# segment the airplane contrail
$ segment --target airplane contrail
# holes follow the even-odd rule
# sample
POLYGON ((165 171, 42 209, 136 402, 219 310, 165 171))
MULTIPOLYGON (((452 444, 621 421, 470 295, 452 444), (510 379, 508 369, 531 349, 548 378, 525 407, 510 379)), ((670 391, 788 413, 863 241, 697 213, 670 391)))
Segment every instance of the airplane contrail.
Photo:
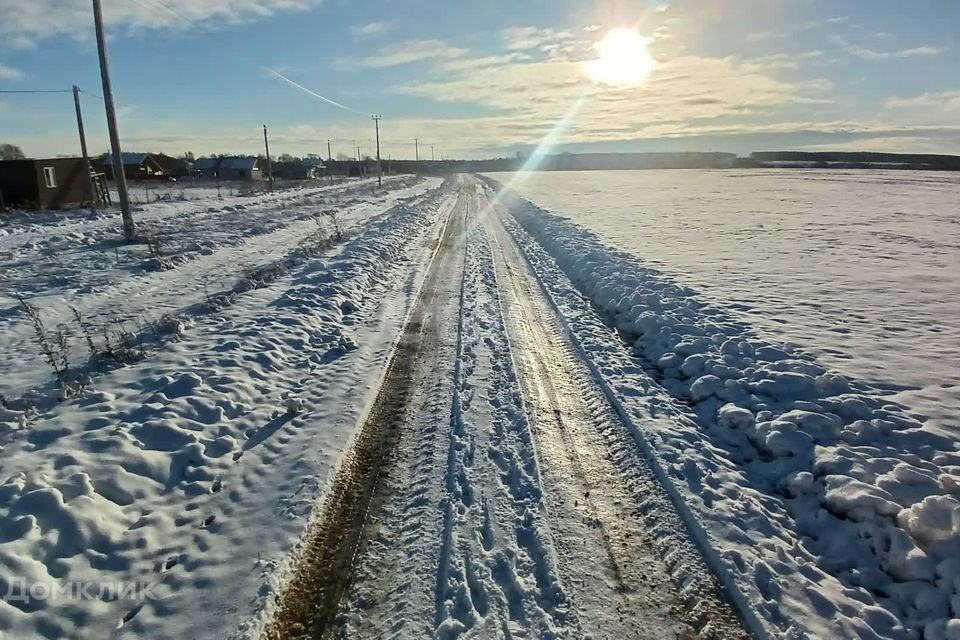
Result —
POLYGON ((303 86, 282 74, 276 70, 264 65, 259 65, 264 69, 282 80, 306 93, 323 101, 329 104, 348 111, 362 115, 361 112, 333 100, 317 93, 303 86))

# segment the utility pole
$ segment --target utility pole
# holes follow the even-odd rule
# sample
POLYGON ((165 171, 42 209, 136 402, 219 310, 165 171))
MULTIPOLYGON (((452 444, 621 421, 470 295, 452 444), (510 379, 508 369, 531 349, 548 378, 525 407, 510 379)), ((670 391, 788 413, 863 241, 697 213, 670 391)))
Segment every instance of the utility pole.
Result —
POLYGON ((110 140, 114 178, 118 191, 122 216, 124 236, 127 242, 133 242, 136 237, 136 230, 131 213, 118 130, 107 58, 106 45, 100 0, 92 0, 104 100, 110 140))
POLYGON ((73 92, 82 156, 87 173, 90 190, 90 205, 91 213, 96 214, 96 194, 88 151, 86 141, 83 121, 79 93, 79 89, 77 85, 73 85, 73 92))
POLYGON ((270 190, 273 191, 274 185, 274 180, 272 172, 272 161, 270 155, 268 137, 268 133, 267 126, 263 125, 264 138, 267 161, 269 184, 270 190))
POLYGON ((371 118, 375 121, 376 137, 376 153, 378 176, 378 186, 382 187, 382 171, 379 136, 379 122, 382 117, 381 115, 372 115, 371 118))
POLYGON ((419 153, 418 140, 419 139, 415 138, 415 159, 418 163, 419 161, 419 153))
POLYGON ((435 145, 430 145, 431 149, 431 160, 435 162, 434 146, 435 145))
POLYGON ((331 144, 328 138, 327 143, 328 153, 327 172, 331 182, 333 181, 332 166, 332 159, 333 161, 331 150, 331 144))

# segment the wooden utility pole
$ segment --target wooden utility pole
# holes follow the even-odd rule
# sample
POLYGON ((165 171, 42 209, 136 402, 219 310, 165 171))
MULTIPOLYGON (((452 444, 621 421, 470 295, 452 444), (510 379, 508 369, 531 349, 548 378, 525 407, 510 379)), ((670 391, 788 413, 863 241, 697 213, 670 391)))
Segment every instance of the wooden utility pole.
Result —
POLYGON ((434 146, 435 145, 430 145, 431 149, 431 160, 435 162, 434 146))
POLYGON ((327 169, 327 173, 331 183, 333 179, 332 168, 332 161, 333 161, 331 149, 331 144, 329 138, 327 141, 328 154, 327 169))
POLYGON ((90 190, 90 205, 91 213, 96 214, 96 192, 93 179, 93 174, 88 152, 86 141, 79 94, 79 89, 77 85, 73 85, 73 91, 80 143, 83 160, 86 168, 90 190))
POLYGON ((263 125, 264 138, 268 172, 269 187, 272 192, 274 188, 274 181, 272 171, 272 161, 270 155, 268 137, 268 133, 267 126, 263 125))
POLYGON ((381 115, 372 115, 371 118, 375 121, 376 139, 376 153, 378 177, 378 186, 382 186, 382 171, 379 136, 379 122, 382 117, 381 115))
POLYGON ((418 163, 419 161, 419 153, 418 140, 419 139, 415 138, 415 159, 418 163))
POLYGON ((136 230, 131 213, 121 148, 116 120, 116 115, 109 72, 101 5, 100 0, 92 0, 104 100, 110 140, 114 178, 118 191, 122 216, 124 236, 127 242, 133 242, 136 238, 136 230))

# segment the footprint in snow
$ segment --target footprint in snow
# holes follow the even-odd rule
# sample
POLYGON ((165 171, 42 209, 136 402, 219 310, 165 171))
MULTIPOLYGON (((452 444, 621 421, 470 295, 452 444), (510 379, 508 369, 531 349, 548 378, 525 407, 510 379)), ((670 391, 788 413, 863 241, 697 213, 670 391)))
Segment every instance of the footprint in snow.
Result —
POLYGON ((143 607, 144 603, 140 602, 133 608, 126 613, 118 624, 116 628, 119 629, 129 622, 140 612, 143 607))

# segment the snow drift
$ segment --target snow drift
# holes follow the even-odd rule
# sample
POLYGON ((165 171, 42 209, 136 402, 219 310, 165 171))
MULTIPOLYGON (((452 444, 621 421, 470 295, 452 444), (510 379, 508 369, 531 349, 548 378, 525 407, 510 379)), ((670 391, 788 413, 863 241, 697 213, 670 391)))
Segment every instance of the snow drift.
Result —
MULTIPOLYGON (((592 355, 604 364, 600 368, 630 403, 662 406, 649 398, 668 392, 676 419, 649 431, 649 438, 688 495, 732 569, 742 575, 743 588, 755 596, 773 631, 789 637, 913 638, 960 638, 960 454, 955 440, 924 428, 923 417, 885 398, 879 389, 834 373, 799 348, 767 342, 720 309, 701 302, 696 292, 643 265, 636 257, 606 247, 593 233, 508 194, 503 199, 519 224, 513 229, 548 289, 554 287, 556 297, 563 297, 563 280, 574 287, 620 335, 596 338, 592 355), (616 359, 610 343, 621 342, 630 346, 634 362, 616 359), (638 362, 654 382, 637 370, 638 362)), ((563 310, 571 316, 594 312, 576 308, 575 301, 563 310)))

